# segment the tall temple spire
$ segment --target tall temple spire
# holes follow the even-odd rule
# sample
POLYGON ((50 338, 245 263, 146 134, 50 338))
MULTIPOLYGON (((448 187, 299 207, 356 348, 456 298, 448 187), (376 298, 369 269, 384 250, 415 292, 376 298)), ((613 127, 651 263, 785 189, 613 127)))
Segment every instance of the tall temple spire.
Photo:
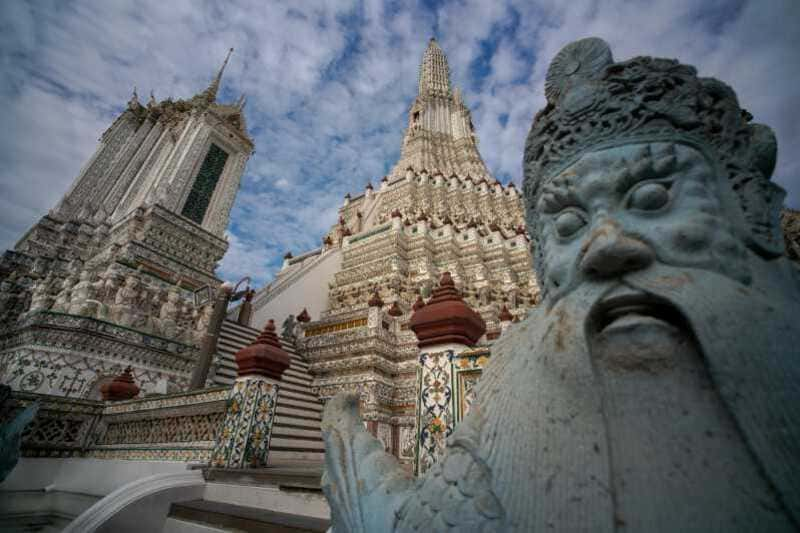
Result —
POLYGON ((477 150, 477 139, 469 110, 464 103, 459 88, 451 89, 447 59, 435 38, 431 38, 423 55, 419 77, 419 93, 409 111, 409 120, 401 151, 401 157, 390 173, 394 176, 404 176, 409 166, 416 171, 426 170, 441 173, 448 176, 456 174, 495 182, 477 150))
POLYGON ((423 57, 422 63, 420 67, 419 84, 419 97, 434 96, 448 96, 450 93, 449 69, 445 54, 439 46, 435 38, 431 37, 423 57))
POLYGON ((204 92, 206 99, 210 102, 216 101, 217 94, 219 90, 220 85, 222 76, 232 53, 235 49, 230 48, 226 57, 221 67, 209 86, 204 92))

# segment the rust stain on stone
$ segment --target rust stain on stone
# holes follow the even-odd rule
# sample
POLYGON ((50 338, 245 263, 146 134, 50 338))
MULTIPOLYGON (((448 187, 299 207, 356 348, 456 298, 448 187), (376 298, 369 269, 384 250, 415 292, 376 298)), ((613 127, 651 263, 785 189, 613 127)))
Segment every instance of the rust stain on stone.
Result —
POLYGON ((565 339, 570 337, 572 333, 568 313, 562 308, 557 311, 555 347, 557 351, 563 351, 565 348, 565 339))

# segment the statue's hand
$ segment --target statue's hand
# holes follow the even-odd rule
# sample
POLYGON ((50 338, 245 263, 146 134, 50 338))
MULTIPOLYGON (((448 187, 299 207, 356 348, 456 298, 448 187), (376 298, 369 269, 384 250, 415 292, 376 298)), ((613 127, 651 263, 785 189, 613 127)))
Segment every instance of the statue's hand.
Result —
POLYGON ((416 486, 397 513, 395 530, 399 533, 414 532, 454 532, 458 533, 496 531, 508 531, 514 528, 505 521, 505 510, 493 490, 492 476, 489 468, 478 456, 479 430, 483 420, 478 406, 473 406, 469 416, 462 421, 449 439, 444 456, 419 479, 416 486))
POLYGON ((413 482, 393 456, 385 452, 382 443, 367 432, 359 413, 359 394, 343 394, 336 395, 325 407, 322 424, 322 431, 326 446, 325 469, 322 480, 322 487, 331 506, 332 530, 336 533, 380 533, 393 531, 395 526, 395 515, 408 495, 413 482))

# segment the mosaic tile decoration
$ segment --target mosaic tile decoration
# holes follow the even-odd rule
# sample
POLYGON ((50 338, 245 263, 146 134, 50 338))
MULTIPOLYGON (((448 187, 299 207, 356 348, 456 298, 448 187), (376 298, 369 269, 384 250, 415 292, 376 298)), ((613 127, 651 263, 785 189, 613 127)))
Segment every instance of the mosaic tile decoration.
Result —
POLYGON ((270 438, 275 412, 278 384, 259 379, 242 379, 236 381, 229 395, 225 420, 212 454, 211 463, 213 467, 240 468, 252 468, 263 467, 267 465, 270 438))
POLYGON ((416 421, 415 474, 421 475, 440 458, 444 450, 446 441, 459 421, 467 414, 474 397, 474 389, 489 358, 489 349, 466 350, 456 355, 452 350, 435 353, 421 353, 419 357, 418 376, 418 396, 416 421))
POLYGON ((454 425, 452 404, 453 396, 452 380, 453 372, 452 368, 453 350, 431 353, 424 352, 419 355, 418 380, 419 401, 417 403, 417 439, 415 469, 416 475, 423 473, 434 464, 443 451, 446 439, 452 432, 454 425))
POLYGON ((454 416, 456 424, 466 416, 469 412, 470 407, 475 398, 474 394, 476 385, 483 371, 483 369, 488 362, 490 353, 488 349, 480 349, 476 350, 470 350, 460 353, 453 358, 453 381, 455 385, 454 398, 454 416))

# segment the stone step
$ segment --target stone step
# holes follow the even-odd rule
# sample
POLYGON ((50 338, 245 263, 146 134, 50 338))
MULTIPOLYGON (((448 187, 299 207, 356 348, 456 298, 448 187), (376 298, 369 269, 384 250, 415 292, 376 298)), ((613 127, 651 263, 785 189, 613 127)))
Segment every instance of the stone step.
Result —
POLYGON ((294 417, 302 419, 307 419, 321 421, 321 411, 314 411, 306 409, 301 409, 294 407, 283 406, 279 401, 276 407, 276 416, 285 415, 289 417, 294 417))
POLYGON ((317 399, 317 397, 312 391, 308 384, 300 383, 301 384, 282 381, 280 385, 280 390, 286 390, 295 392, 306 395, 309 395, 317 399))
POLYGON ((222 329, 219 333, 220 338, 230 339, 237 342, 241 341, 245 341, 249 343, 253 342, 258 336, 258 334, 253 334, 243 333, 235 330, 227 329, 222 329))
POLYGON ((301 378, 296 376, 283 374, 281 381, 281 383, 293 384, 301 386, 310 387, 312 380, 309 378, 301 378))
POLYGON ((306 372, 301 371, 290 367, 290 368, 283 372, 283 377, 289 376, 308 381, 309 383, 312 379, 311 376, 306 372))
POLYGON ((232 386, 235 380, 234 378, 217 373, 214 378, 214 383, 221 386, 232 386))
POLYGON ((311 411, 312 412, 321 413, 323 408, 322 404, 318 402, 311 402, 297 399, 286 396, 281 397, 280 392, 277 401, 278 405, 311 411))
POLYGON ((321 402, 319 402, 318 397, 311 392, 299 392, 281 385, 279 392, 279 398, 282 397, 291 398, 297 400, 319 404, 321 405, 321 402))
POLYGON ((256 336, 261 332, 257 327, 240 325, 238 322, 226 319, 223 321, 222 330, 228 329, 229 330, 239 331, 245 334, 256 336))
POLYGON ((260 488, 270 486, 303 485, 319 489, 324 464, 320 460, 288 463, 262 468, 245 469, 207 468, 204 472, 205 479, 209 482, 208 491, 212 495, 219 496, 219 491, 225 483, 241 486, 252 486, 260 488))
POLYGON ((321 431, 319 428, 311 429, 312 428, 303 429, 293 426, 287 426, 275 424, 274 423, 272 431, 272 438, 295 438, 322 441, 321 431))
POLYGON ((237 505, 228 503, 206 500, 195 500, 172 504, 163 532, 168 533, 192 533, 224 531, 224 532, 243 531, 258 533, 307 533, 324 532, 329 526, 328 520, 267 510, 262 508, 237 505))
POLYGON ((275 450, 282 451, 303 451, 324 453, 324 445, 322 440, 315 440, 288 438, 279 436, 270 438, 270 453, 275 450))
POLYGON ((321 420, 317 419, 300 418, 287 414, 280 414, 276 413, 276 415, 273 427, 278 426, 295 428, 300 427, 308 429, 312 429, 319 430, 321 420))
POLYGON ((251 344, 254 339, 249 339, 233 338, 221 333, 217 343, 218 350, 224 350, 235 353, 237 351, 251 344))
POLYGON ((271 465, 295 464, 299 461, 316 462, 324 460, 324 453, 320 452, 300 452, 296 451, 274 450, 271 449, 268 457, 268 463, 271 465))

